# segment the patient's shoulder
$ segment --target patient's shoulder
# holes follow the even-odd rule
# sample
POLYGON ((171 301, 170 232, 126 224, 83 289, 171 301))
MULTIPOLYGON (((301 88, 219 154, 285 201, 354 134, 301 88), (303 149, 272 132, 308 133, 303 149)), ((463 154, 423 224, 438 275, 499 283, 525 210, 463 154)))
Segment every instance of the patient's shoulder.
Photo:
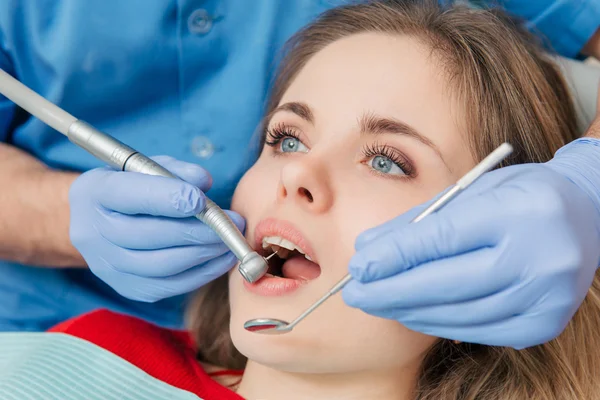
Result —
POLYGON ((214 384, 210 378, 202 369, 195 357, 196 353, 192 340, 189 334, 185 332, 163 328, 135 317, 106 310, 97 310, 66 321, 52 328, 50 332, 67 334, 85 340, 111 352, 134 365, 154 377, 175 386, 198 394, 203 392, 214 384))
POLYGON ((174 386, 191 392, 204 399, 235 400, 244 400, 238 395, 214 381, 196 359, 196 348, 190 335, 186 332, 163 328, 135 317, 106 310, 98 310, 66 321, 52 328, 50 332, 66 334, 88 341, 118 356, 134 365, 155 378, 174 386))
POLYGON ((84 339, 109 350, 132 350, 137 349, 147 351, 151 351, 149 346, 166 346, 183 354, 195 354, 194 342, 187 332, 163 328, 138 318, 104 309, 100 309, 68 320, 50 329, 50 332, 64 333, 84 339))

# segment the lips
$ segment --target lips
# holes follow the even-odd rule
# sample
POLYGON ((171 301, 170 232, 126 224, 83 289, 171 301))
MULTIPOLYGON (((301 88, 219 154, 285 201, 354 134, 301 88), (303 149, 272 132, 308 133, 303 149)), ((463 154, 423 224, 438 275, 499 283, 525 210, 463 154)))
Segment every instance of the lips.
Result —
POLYGON ((278 236, 293 243, 298 247, 316 263, 318 264, 318 260, 315 255, 311 245, 301 232, 292 224, 289 222, 270 218, 261 221, 255 228, 255 249, 262 249, 263 238, 270 236, 278 236))
POLYGON ((271 272, 252 284, 244 281, 245 287, 250 291, 256 294, 264 296, 278 296, 291 293, 303 286, 320 275, 320 268, 317 262, 317 258, 311 245, 301 232, 290 222, 270 218, 262 221, 255 227, 255 248, 264 254, 269 252, 262 248, 263 238, 268 237, 279 237, 292 243, 312 260, 310 261, 300 254, 294 256, 284 261, 279 259, 275 255, 270 261, 270 266, 282 264, 281 269, 284 277, 274 276, 271 272))

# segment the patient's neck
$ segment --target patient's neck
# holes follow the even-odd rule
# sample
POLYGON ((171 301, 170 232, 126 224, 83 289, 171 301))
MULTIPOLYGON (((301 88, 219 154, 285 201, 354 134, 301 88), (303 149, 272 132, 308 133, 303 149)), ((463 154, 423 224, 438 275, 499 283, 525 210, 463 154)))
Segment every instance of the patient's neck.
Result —
POLYGON ((414 398, 413 391, 417 374, 417 370, 393 370, 349 373, 339 374, 306 374, 290 373, 277 370, 249 361, 237 392, 240 396, 250 400, 277 400, 282 399, 291 400, 308 399, 315 400, 326 399, 330 400, 337 399, 351 400, 355 399, 406 400, 414 398))

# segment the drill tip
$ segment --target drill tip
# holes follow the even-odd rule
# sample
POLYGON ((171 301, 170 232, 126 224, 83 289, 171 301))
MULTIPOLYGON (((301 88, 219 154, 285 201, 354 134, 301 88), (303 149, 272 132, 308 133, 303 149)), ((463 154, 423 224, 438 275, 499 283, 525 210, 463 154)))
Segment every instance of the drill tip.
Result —
POLYGON ((274 256, 277 254, 277 251, 274 252, 270 255, 267 257, 265 257, 265 260, 268 261, 274 256))

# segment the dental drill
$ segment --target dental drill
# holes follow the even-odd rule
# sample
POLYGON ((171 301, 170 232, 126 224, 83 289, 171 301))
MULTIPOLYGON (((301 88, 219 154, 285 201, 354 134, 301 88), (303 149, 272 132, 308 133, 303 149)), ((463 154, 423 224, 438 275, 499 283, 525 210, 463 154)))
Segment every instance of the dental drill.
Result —
MULTIPOLYGON (((180 179, 149 158, 111 136, 76 118, 57 106, 42 97, 4 71, 0 68, 0 93, 20 107, 52 128, 63 134, 72 142, 115 169, 120 170, 180 179)), ((195 217, 215 231, 240 262, 238 269, 245 280, 251 283, 255 282, 266 274, 268 267, 267 260, 254 251, 237 227, 227 215, 216 203, 207 198, 205 208, 195 217)))

